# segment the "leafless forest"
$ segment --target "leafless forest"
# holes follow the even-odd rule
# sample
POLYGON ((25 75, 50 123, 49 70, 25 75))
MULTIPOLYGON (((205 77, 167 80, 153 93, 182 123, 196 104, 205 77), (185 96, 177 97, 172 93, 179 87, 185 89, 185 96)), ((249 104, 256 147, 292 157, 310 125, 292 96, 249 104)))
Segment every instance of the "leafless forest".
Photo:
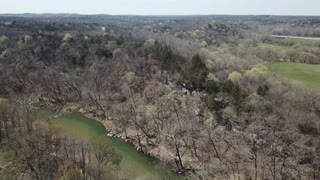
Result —
MULTIPOLYGON (((25 15, 1 15, 0 21, 0 179, 120 179, 116 172, 121 159, 110 146, 99 141, 92 143, 77 140, 64 136, 48 124, 48 120, 32 110, 39 107, 61 112, 72 112, 101 121, 113 133, 131 142, 138 150, 169 164, 186 179, 225 179, 238 180, 242 179, 263 180, 289 179, 320 180, 320 95, 318 91, 294 85, 284 78, 270 72, 265 64, 272 61, 287 61, 312 64, 320 64, 320 41, 309 44, 275 38, 270 35, 320 37, 320 17, 250 16, 117 16, 97 15, 93 16, 57 14, 37 15, 27 14, 25 15), (283 49, 278 50, 264 44, 270 44, 283 49)), ((154 177, 154 179, 168 179, 165 177, 154 177)))

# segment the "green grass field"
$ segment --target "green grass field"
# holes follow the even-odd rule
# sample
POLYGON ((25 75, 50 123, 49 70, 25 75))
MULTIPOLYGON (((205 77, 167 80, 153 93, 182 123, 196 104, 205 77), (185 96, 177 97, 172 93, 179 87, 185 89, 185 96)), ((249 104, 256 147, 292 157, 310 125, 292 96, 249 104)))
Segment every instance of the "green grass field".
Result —
POLYGON ((320 41, 318 40, 299 39, 277 39, 287 44, 292 44, 292 46, 279 44, 273 43, 265 43, 261 42, 257 43, 257 47, 265 48, 269 48, 277 51, 284 52, 290 51, 302 46, 320 47, 320 41))
POLYGON ((305 64, 301 63, 285 62, 274 62, 272 63, 268 63, 267 65, 270 71, 274 72, 281 75, 296 84, 311 88, 320 91, 320 65, 305 64))
POLYGON ((299 39, 284 39, 285 42, 297 44, 308 46, 315 46, 320 47, 320 42, 319 40, 315 40, 299 39))
POLYGON ((294 46, 309 46, 320 47, 320 40, 306 39, 302 39, 288 38, 284 38, 282 39, 277 39, 277 41, 280 41, 284 43, 283 45, 282 44, 266 43, 260 42, 256 45, 259 47, 264 47, 275 48, 281 50, 290 50, 294 49, 294 46), (284 44, 288 44, 288 45, 289 46, 285 45, 284 44), (289 45, 290 44, 292 44, 292 46, 289 45))

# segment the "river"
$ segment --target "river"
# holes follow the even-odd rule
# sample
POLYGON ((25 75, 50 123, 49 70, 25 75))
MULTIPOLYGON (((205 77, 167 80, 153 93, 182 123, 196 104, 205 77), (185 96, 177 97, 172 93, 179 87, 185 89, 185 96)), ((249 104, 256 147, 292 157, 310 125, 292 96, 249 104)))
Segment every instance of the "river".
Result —
POLYGON ((173 167, 158 160, 154 158, 148 156, 136 150, 134 147, 123 140, 122 139, 109 137, 107 136, 108 132, 105 128, 100 122, 90 119, 83 117, 84 116, 69 113, 65 113, 59 114, 52 111, 41 109, 43 110, 39 110, 39 115, 42 117, 52 117, 53 124, 64 131, 65 133, 74 137, 81 138, 89 140, 93 138, 104 137, 111 142, 114 149, 122 156, 122 160, 120 164, 121 174, 124 174, 131 179, 161 179, 176 180, 185 179, 183 176, 175 172, 173 167))

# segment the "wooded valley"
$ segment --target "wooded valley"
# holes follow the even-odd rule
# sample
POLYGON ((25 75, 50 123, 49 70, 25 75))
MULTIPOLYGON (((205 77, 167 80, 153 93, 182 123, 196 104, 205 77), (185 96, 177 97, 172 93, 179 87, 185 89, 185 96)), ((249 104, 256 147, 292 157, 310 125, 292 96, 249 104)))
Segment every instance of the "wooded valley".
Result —
POLYGON ((132 16, 59 14, 35 15, 0 15, 0 179, 158 179, 250 179, 254 180, 263 179, 320 179, 320 40, 277 38, 270 35, 320 37, 320 17, 284 16, 132 16), (133 158, 127 149, 140 152, 132 156, 147 157, 153 169, 145 170, 145 160, 138 160, 132 167, 140 167, 141 173, 130 172, 127 168, 133 158), (106 128, 106 132, 87 120, 82 121, 80 117, 85 117, 98 122, 106 128), (121 139, 121 143, 112 138, 121 139))

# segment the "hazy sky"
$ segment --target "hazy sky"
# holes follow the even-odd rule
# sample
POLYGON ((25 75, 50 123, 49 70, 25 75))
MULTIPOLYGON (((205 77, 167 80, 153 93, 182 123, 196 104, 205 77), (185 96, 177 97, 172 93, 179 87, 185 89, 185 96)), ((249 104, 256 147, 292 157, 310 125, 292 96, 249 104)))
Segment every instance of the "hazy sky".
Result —
POLYGON ((232 14, 241 15, 245 14, 256 15, 264 14, 279 15, 320 15, 320 0, 0 0, 1 4, 0 9, 0 13, 70 13, 93 14, 114 14, 112 15, 123 14, 150 15, 168 15, 215 14, 232 14))

